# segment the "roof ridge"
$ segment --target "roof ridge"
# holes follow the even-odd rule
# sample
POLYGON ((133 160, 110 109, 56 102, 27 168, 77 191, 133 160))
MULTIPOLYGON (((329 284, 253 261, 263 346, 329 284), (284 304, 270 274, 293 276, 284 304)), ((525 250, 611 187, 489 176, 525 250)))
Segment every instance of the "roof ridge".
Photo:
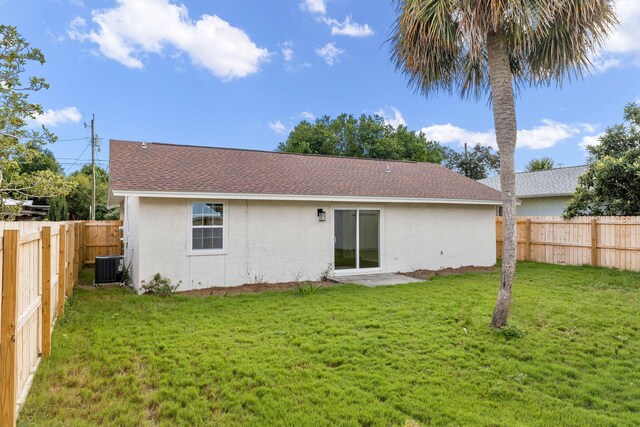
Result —
POLYGON ((262 150, 246 148, 238 148, 224 147, 208 146, 189 144, 164 143, 162 142, 137 141, 110 139, 110 142, 116 142, 130 144, 141 144, 143 143, 155 145, 170 146, 192 148, 210 149, 236 151, 250 152, 281 155, 290 155, 311 157, 330 158, 355 160, 402 163, 415 164, 426 164, 443 166, 439 164, 430 162, 421 162, 410 160, 404 160, 382 159, 363 157, 340 156, 336 155, 328 155, 309 153, 297 153, 276 151, 262 150))
MULTIPOLYGON (((585 164, 585 165, 566 166, 550 169, 538 171, 527 171, 515 172, 515 175, 530 174, 540 173, 545 172, 551 172, 559 170, 579 168, 583 168, 589 166, 585 164)), ((480 179, 477 181, 482 181, 490 179, 497 179, 500 177, 500 173, 496 175, 488 176, 488 177, 480 179)))
MULTIPOLYGON (((535 171, 526 171, 516 172, 516 174, 538 173, 545 172, 550 172, 558 170, 568 169, 585 167, 588 165, 584 165, 564 166, 550 169, 535 171)), ((495 175, 498 176, 500 175, 495 175)))

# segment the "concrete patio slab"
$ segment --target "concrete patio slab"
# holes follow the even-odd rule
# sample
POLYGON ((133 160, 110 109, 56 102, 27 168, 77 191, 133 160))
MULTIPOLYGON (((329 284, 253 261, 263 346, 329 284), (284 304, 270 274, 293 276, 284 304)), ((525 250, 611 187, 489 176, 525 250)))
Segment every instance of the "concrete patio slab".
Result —
POLYGON ((350 284, 356 284, 371 287, 395 285, 402 284, 422 282, 425 281, 403 275, 394 273, 381 273, 377 274, 351 275, 334 277, 331 279, 339 283, 350 284))

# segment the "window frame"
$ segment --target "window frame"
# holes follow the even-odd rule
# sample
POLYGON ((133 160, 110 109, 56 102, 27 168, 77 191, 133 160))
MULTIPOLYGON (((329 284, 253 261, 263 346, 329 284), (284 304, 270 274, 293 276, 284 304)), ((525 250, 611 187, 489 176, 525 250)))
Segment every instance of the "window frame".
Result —
POLYGON ((187 204, 188 210, 188 229, 187 254, 191 256, 206 255, 219 255, 227 253, 227 232, 228 210, 228 204, 223 201, 203 200, 192 200, 187 204), (222 205, 222 225, 194 226, 193 223, 193 208, 195 204, 207 204, 222 205), (193 249, 193 229, 222 229, 222 248, 202 249, 193 249))

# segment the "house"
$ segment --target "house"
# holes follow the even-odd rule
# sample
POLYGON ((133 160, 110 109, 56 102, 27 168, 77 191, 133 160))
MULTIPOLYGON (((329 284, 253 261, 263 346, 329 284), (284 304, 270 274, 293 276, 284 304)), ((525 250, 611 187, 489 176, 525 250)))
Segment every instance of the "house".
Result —
MULTIPOLYGON (((578 184, 578 179, 586 170, 588 166, 565 167, 542 171, 516 173, 516 196, 520 202, 516 209, 516 215, 521 216, 561 216, 565 209, 578 184)), ((497 190, 501 189, 500 176, 494 176, 478 181, 497 190)))
MULTIPOLYGON (((16 206, 20 206, 20 209, 14 219, 16 221, 42 221, 47 217, 49 206, 45 205, 34 204, 34 200, 25 200, 21 201, 9 198, 4 200, 3 205, 11 207, 16 206)), ((3 212, 2 215, 9 215, 9 212, 3 212)))
POLYGON ((500 202, 500 192, 435 164, 282 153, 250 150, 118 141, 110 141, 110 204, 119 206, 124 225, 125 262, 136 291, 157 272, 181 284, 180 290, 270 282, 288 282, 296 280, 316 280, 328 267, 337 275, 406 271, 466 266, 492 266, 495 262, 495 208, 500 202))

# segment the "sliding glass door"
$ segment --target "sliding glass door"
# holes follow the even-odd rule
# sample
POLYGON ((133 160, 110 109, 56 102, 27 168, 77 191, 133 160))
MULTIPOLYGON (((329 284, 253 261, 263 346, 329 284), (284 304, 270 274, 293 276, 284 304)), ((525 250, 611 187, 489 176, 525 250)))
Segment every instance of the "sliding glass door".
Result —
POLYGON ((334 214, 334 227, 335 237, 334 258, 336 270, 380 268, 380 211, 368 209, 335 209, 334 214))

